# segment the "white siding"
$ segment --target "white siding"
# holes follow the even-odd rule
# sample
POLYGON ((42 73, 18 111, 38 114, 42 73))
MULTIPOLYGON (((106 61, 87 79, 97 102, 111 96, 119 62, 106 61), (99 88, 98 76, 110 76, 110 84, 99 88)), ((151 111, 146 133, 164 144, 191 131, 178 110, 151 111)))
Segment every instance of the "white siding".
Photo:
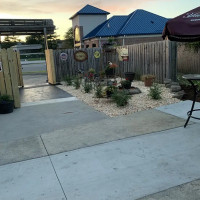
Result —
POLYGON ((79 15, 79 26, 83 26, 83 36, 85 36, 86 35, 100 24, 107 20, 107 15, 79 15))
POLYGON ((72 21, 72 26, 74 30, 75 26, 80 26, 79 23, 79 16, 77 16, 73 18, 72 21))

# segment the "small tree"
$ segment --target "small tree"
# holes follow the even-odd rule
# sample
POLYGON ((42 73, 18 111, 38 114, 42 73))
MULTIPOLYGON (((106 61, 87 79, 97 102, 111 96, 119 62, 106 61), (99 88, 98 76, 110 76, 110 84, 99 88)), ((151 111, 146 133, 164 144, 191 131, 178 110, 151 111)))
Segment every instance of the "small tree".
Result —
POLYGON ((15 45, 20 42, 22 41, 16 37, 12 36, 7 36, 5 37, 3 42, 1 42, 1 46, 2 50, 4 47, 5 49, 10 48, 10 47, 15 45))
POLYGON ((43 35, 29 35, 31 36, 27 36, 26 39, 26 44, 40 44, 44 46, 44 39, 43 35))
POLYGON ((73 32, 73 28, 71 28, 73 27, 69 28, 67 32, 65 34, 64 39, 65 37, 64 41, 63 48, 71 49, 74 48, 74 39, 73 32))

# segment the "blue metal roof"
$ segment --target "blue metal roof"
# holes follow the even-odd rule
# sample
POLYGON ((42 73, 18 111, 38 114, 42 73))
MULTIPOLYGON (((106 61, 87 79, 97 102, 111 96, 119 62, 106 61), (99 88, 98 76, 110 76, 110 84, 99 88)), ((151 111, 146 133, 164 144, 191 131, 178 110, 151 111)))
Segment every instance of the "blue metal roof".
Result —
POLYGON ((114 36, 114 37, 118 36, 127 35, 137 35, 158 34, 162 34, 165 24, 168 20, 168 19, 144 10, 139 9, 127 16, 114 16, 104 22, 98 26, 84 37, 84 39, 87 39, 97 37, 109 37, 114 36))
POLYGON ((80 10, 71 17, 70 19, 73 19, 75 16, 80 15, 106 15, 110 14, 110 13, 101 9, 95 7, 88 4, 80 10))
POLYGON ((88 38, 99 37, 107 37, 114 36, 118 35, 119 32, 123 26, 126 21, 128 17, 129 16, 114 16, 104 22, 98 26, 88 34, 84 37, 84 39, 88 38))
POLYGON ((127 21, 124 25, 119 34, 120 35, 135 35, 154 34, 161 34, 168 19, 152 13, 144 10, 140 10, 140 9, 135 11, 129 15, 129 19, 127 21))

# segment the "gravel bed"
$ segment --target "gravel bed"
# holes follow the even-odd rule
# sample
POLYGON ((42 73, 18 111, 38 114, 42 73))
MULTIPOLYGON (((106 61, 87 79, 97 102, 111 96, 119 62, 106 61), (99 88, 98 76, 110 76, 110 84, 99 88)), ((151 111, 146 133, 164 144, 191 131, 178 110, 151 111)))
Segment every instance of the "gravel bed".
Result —
MULTIPOLYGON (((72 86, 66 86, 65 82, 62 82, 62 85, 57 85, 57 87, 69 93, 73 96, 77 97, 80 100, 91 106, 97 110, 104 113, 109 116, 111 117, 115 117, 117 116, 130 114, 132 113, 150 109, 164 105, 166 105, 176 103, 180 101, 181 100, 172 97, 173 93, 170 93, 170 89, 165 87, 163 84, 160 84, 162 91, 162 99, 160 100, 155 100, 151 99, 148 95, 149 91, 149 87, 144 87, 144 82, 140 81, 133 81, 132 86, 136 87, 140 89, 142 93, 133 95, 128 104, 124 107, 117 107, 117 106, 111 99, 105 98, 101 98, 99 99, 94 97, 94 90, 90 93, 85 93, 81 85, 81 88, 77 90, 72 86)), ((118 83, 120 79, 118 79, 118 83)))

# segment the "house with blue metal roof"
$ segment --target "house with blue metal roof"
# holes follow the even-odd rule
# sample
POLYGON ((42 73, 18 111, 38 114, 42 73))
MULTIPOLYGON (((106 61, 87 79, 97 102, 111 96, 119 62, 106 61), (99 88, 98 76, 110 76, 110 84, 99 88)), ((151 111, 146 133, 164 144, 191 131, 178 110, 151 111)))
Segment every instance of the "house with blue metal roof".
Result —
MULTIPOLYGON (((146 42, 162 41, 162 32, 166 23, 168 19, 163 17, 141 9, 138 9, 128 15, 114 16, 110 18, 105 20, 101 23, 97 24, 91 31, 83 33, 80 39, 83 47, 99 47, 103 43, 107 42, 108 38, 112 37, 116 40, 118 45, 127 45, 146 42)), ((82 9, 73 16, 79 16, 83 14, 88 16, 88 21, 83 22, 90 26, 92 20, 94 15, 100 16, 103 15, 107 16, 109 13, 105 11, 100 10, 94 7, 94 8, 88 5, 82 9)), ((76 31, 75 33, 75 39, 76 37, 76 31)), ((85 29, 84 25, 82 28, 85 29)))
POLYGON ((70 18, 72 21, 72 25, 74 33, 75 41, 75 47, 84 47, 83 40, 82 40, 85 36, 99 25, 106 21, 107 19, 107 15, 111 13, 108 12, 90 5, 87 5, 84 7, 76 13, 70 18))

